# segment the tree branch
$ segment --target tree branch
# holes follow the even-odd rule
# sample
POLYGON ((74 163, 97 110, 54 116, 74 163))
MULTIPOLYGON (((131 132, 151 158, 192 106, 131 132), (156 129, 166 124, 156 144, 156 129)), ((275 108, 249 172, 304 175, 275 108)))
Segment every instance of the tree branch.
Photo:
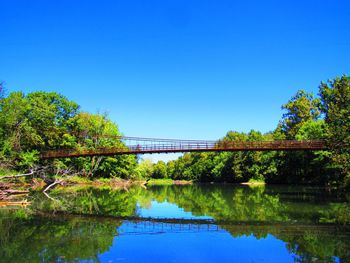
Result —
POLYGON ((54 182, 45 188, 43 192, 46 193, 46 191, 53 187, 54 186, 63 182, 63 179, 59 180, 55 180, 55 182, 54 182))
POLYGON ((34 171, 32 170, 31 169, 30 173, 22 174, 15 175, 5 176, 0 176, 0 179, 7 179, 21 177, 32 175, 34 174, 34 171))

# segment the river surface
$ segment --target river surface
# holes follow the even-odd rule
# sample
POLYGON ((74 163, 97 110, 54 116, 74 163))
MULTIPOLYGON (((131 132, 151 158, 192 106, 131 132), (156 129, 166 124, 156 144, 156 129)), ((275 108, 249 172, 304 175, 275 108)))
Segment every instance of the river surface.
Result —
POLYGON ((25 208, 0 208, 0 262, 248 262, 350 262, 350 196, 340 192, 311 187, 261 186, 257 187, 226 185, 187 185, 185 186, 169 186, 135 187, 127 190, 95 189, 90 188, 53 190, 48 197, 38 193, 31 196, 32 205, 25 208))

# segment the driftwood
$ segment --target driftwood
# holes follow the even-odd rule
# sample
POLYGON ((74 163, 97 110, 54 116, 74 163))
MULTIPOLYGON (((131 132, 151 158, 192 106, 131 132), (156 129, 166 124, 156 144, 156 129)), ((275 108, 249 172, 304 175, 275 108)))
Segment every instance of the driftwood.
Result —
POLYGON ((54 198, 53 198, 46 192, 50 189, 58 184, 61 184, 65 181, 62 179, 56 179, 55 181, 46 187, 43 191, 43 193, 45 196, 53 201, 56 201, 57 203, 58 200, 54 198))
POLYGON ((46 191, 47 191, 51 188, 58 184, 60 184, 65 180, 61 179, 60 180, 56 180, 51 184, 46 187, 43 192, 46 193, 46 191))
POLYGON ((16 201, 18 202, 12 201, 14 202, 10 201, 5 201, 1 202, 0 200, 0 207, 5 206, 24 206, 29 205, 32 203, 30 202, 29 202, 25 200, 26 201, 16 201))
MULTIPOLYGON (((23 195, 27 195, 29 192, 30 191, 24 190, 19 190, 11 189, 14 185, 10 183, 0 183, 0 201, 4 201, 11 200, 13 196, 23 195)), ((7 201, 6 203, 8 203, 7 201)))
MULTIPOLYGON (((57 176, 65 176, 65 180, 74 174, 71 174, 71 169, 65 169, 55 168, 49 164, 48 166, 44 166, 38 167, 31 169, 29 173, 5 176, 1 176, 0 179, 15 179, 21 177, 29 176, 35 174, 44 181, 47 185, 43 192, 49 199, 55 200, 48 195, 46 192, 55 186, 64 183, 64 179, 57 179, 53 181, 52 178, 48 177, 47 174, 52 174, 53 170, 55 170, 57 176)), ((11 201, 13 197, 17 197, 20 195, 26 195, 30 192, 27 190, 20 190, 12 189, 17 186, 13 183, 9 183, 4 180, 4 182, 0 182, 0 202, 1 202, 0 206, 13 205, 25 205, 30 204, 30 202, 24 201, 11 201)))
POLYGON ((17 190, 10 189, 3 191, 3 192, 9 195, 18 195, 27 194, 30 192, 27 190, 17 190))
POLYGON ((11 183, 6 183, 0 182, 0 190, 2 190, 11 189, 9 188, 13 186, 13 184, 11 183))
POLYGON ((1 176, 0 179, 9 179, 21 177, 32 175, 34 174, 34 172, 32 169, 29 173, 23 174, 12 175, 6 176, 1 176))
POLYGON ((7 192, 5 191, 9 190, 10 186, 10 184, 0 183, 0 200, 7 200, 8 198, 7 192))

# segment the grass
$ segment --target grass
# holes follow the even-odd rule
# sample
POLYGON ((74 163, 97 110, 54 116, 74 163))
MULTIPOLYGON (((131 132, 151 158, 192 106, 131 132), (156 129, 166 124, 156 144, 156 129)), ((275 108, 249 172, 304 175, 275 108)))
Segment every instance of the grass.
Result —
POLYGON ((12 170, 3 168, 0 168, 0 176, 4 176, 13 175, 19 174, 19 172, 17 171, 12 170))
POLYGON ((176 180, 168 179, 162 178, 164 179, 150 179, 147 183, 147 185, 185 185, 192 184, 192 181, 180 180, 176 180))
POLYGON ((174 180, 170 179, 150 179, 147 183, 147 185, 172 185, 174 184, 174 180))
POLYGON ((109 189, 126 189, 132 186, 137 185, 143 185, 145 184, 145 180, 141 180, 137 181, 128 179, 122 179, 117 177, 105 178, 89 178, 77 176, 74 176, 67 179, 64 181, 69 184, 63 187, 61 186, 57 187, 60 188, 68 188, 70 192, 71 191, 75 189, 80 189, 88 187, 90 187, 102 189, 104 188, 109 189))
POLYGON ((67 182, 75 184, 91 184, 92 182, 93 181, 86 177, 82 177, 80 176, 77 175, 73 176, 68 179, 67 178, 67 182))
POLYGON ((248 182, 244 182, 240 184, 247 185, 264 185, 266 184, 264 180, 262 179, 258 179, 251 178, 248 182))

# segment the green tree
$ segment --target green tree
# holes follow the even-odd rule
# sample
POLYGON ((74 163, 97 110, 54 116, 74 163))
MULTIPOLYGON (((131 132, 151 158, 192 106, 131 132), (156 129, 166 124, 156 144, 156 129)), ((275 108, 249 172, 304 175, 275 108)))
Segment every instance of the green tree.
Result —
POLYGON ((322 111, 325 116, 325 121, 327 125, 328 143, 332 151, 333 156, 332 157, 333 161, 340 167, 343 177, 342 181, 344 185, 350 186, 350 77, 344 75, 340 77, 330 80, 326 83, 321 83, 319 88, 320 92, 322 111))
MULTIPOLYGON (((126 147, 121 140, 122 135, 119 131, 118 126, 108 118, 106 114, 92 114, 85 112, 81 112, 68 120, 67 124, 72 135, 68 134, 64 137, 65 141, 61 144, 80 151, 92 150, 100 148, 121 148, 126 147)), ((130 178, 133 176, 136 165, 136 156, 128 155, 121 156, 105 157, 99 156, 75 158, 67 159, 67 164, 75 167, 77 171, 82 171, 83 174, 88 177, 95 176, 102 176, 106 177, 115 176, 123 178, 130 178)))
POLYGON ((326 139, 327 135, 326 130, 326 125, 324 120, 320 120, 309 120, 303 123, 303 124, 297 132, 295 136, 295 139, 300 140, 317 140, 326 139))
POLYGON ((26 117, 28 117, 29 125, 39 138, 41 145, 40 149, 55 149, 59 147, 62 142, 62 136, 66 133, 70 132, 68 125, 69 120, 78 114, 79 106, 62 95, 54 92, 35 92, 29 93, 26 97, 29 105, 29 110, 26 117))
MULTIPOLYGON (((0 96, 0 160, 3 167, 3 163, 23 169, 34 165, 41 162, 38 157, 40 152, 45 150, 67 148, 79 151, 93 150, 100 147, 107 148, 119 147, 118 148, 126 147, 120 139, 121 134, 117 125, 110 120, 105 114, 92 114, 84 112, 79 112, 79 106, 62 95, 54 92, 40 92, 27 93, 27 95, 21 92, 13 92, 7 96, 0 96)), ((65 167, 65 169, 74 168, 74 171, 89 176, 95 175, 100 176, 116 176, 124 178, 128 178, 132 177, 136 166, 136 160, 135 156, 114 156, 112 157, 102 157, 68 158, 61 161, 47 162, 52 164, 57 168, 65 167)))
POLYGON ((153 171, 153 166, 152 162, 148 159, 144 159, 146 160, 142 160, 138 165, 136 169, 136 173, 138 174, 138 177, 143 178, 148 178, 152 175, 153 171))
POLYGON ((282 128, 286 135, 288 139, 295 139, 295 135, 296 135, 298 131, 304 123, 310 120, 317 120, 320 115, 319 104, 319 99, 315 99, 313 94, 300 90, 287 103, 282 106, 282 109, 287 111, 283 116, 282 124, 282 128))
POLYGON ((79 107, 75 103, 68 100, 61 95, 53 92, 36 92, 26 95, 21 92, 11 92, 8 97, 0 99, 0 129, 2 140, 0 143, 2 155, 8 159, 13 161, 19 156, 22 151, 42 150, 50 148, 55 148, 59 146, 62 136, 67 130, 66 122, 77 113, 79 107))
POLYGON ((157 163, 153 165, 153 169, 152 178, 167 178, 167 166, 165 162, 163 161, 158 161, 157 163))

